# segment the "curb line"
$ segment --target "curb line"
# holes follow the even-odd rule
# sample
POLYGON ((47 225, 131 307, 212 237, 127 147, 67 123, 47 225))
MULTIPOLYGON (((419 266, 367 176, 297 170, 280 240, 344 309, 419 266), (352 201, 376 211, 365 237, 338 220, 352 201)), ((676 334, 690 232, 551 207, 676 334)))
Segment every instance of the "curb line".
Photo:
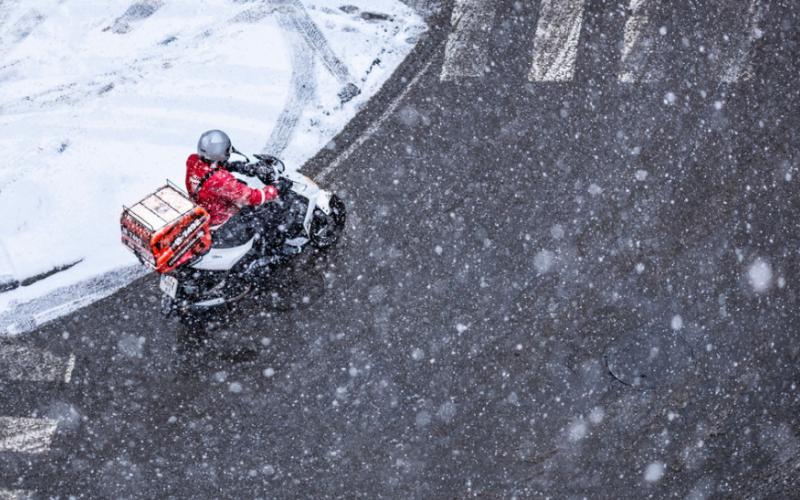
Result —
POLYGON ((316 178, 341 155, 347 151, 372 125, 379 122, 387 106, 401 95, 406 87, 413 78, 427 68, 432 58, 436 57, 437 52, 446 40, 450 30, 450 19, 454 1, 448 0, 442 8, 427 20, 429 29, 423 34, 421 39, 392 74, 381 88, 343 129, 329 143, 333 147, 324 147, 303 165, 299 170, 312 178, 316 178))

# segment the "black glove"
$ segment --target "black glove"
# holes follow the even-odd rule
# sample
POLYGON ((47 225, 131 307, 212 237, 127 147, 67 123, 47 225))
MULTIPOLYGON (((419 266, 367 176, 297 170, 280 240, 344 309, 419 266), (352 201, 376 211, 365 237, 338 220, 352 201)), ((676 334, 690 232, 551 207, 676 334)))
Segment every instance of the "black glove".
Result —
POLYGON ((289 192, 293 185, 293 181, 283 177, 276 180, 273 184, 277 191, 280 196, 284 196, 288 192, 289 192))
POLYGON ((224 164, 224 168, 230 172, 234 172, 239 173, 246 175, 252 175, 247 172, 249 165, 242 161, 229 161, 224 164))
POLYGON ((265 184, 271 184, 274 180, 274 170, 272 166, 262 161, 251 163, 238 161, 234 162, 227 162, 226 167, 227 171, 238 173, 250 177, 255 177, 265 184))
POLYGON ((274 179, 274 171, 271 165, 268 165, 262 162, 258 162, 251 165, 253 172, 252 176, 256 177, 265 184, 269 184, 273 183, 274 179))
POLYGON ((272 166, 281 161, 278 158, 271 155, 263 154, 254 154, 255 158, 257 158, 258 162, 268 166, 272 166))

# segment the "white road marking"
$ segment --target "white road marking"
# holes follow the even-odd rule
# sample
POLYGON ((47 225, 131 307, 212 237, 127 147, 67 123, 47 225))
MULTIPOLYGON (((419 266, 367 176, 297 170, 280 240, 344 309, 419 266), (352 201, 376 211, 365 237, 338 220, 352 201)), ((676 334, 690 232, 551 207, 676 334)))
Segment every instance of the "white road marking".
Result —
POLYGON ((62 382, 69 383, 75 366, 75 356, 71 355, 67 358, 62 358, 44 350, 18 345, 0 343, 0 380, 15 381, 50 382, 62 382))
POLYGON ((721 76, 721 80, 726 83, 734 83, 740 80, 748 80, 753 77, 752 66, 752 53, 754 42, 764 34, 759 26, 763 19, 766 10, 766 6, 764 0, 752 0, 748 10, 748 35, 745 40, 740 46, 732 61, 724 68, 721 76))
POLYGON ((64 382, 68 384, 71 380, 72 375, 75 366, 76 358, 74 354, 70 354, 64 376, 64 382))
POLYGON ((57 422, 49 419, 6 417, 0 417, 0 452, 11 452, 37 454, 49 451, 53 436, 57 428, 57 422))
POLYGON ((534 40, 533 63, 528 77, 531 82, 560 82, 571 81, 574 76, 578 45, 582 26, 585 0, 542 0, 534 40))
POLYGON ((495 17, 495 2, 491 0, 456 0, 451 17, 452 30, 447 41, 444 60, 440 76, 440 81, 449 81, 459 78, 484 76, 488 62, 488 39, 495 17))
POLYGON ((0 489, 0 500, 30 500, 34 498, 34 493, 30 491, 18 490, 10 490, 0 489))
POLYGON ((60 316, 65 315, 82 307, 110 295, 131 282, 147 274, 149 270, 141 265, 133 265, 92 278, 80 282, 54 291, 46 295, 18 305, 6 312, 0 313, 0 338, 8 336, 16 336, 36 328, 60 316))
POLYGON ((630 0, 628 9, 631 13, 624 27, 624 36, 621 57, 621 68, 618 81, 629 83, 641 80, 652 41, 646 39, 643 35, 650 19, 646 13, 646 7, 649 0, 630 0))
POLYGON ((359 136, 356 140, 316 176, 316 180, 320 182, 324 181, 329 174, 345 161, 378 130, 388 118, 392 116, 399 105, 410 91, 414 88, 420 79, 428 70, 435 58, 430 58, 420 71, 408 84, 403 90, 390 104, 379 118, 368 127, 364 133, 359 136))

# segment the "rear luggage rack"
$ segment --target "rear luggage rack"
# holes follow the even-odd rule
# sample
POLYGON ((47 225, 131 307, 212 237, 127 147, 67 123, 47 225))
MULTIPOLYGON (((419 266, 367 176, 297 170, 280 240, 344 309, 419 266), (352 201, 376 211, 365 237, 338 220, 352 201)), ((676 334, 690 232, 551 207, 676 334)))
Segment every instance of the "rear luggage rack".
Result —
POLYGON ((137 257, 142 263, 162 274, 173 270, 186 262, 206 253, 211 245, 210 217, 207 211, 193 202, 184 191, 170 181, 165 185, 130 207, 124 206, 121 218, 121 240, 137 257))

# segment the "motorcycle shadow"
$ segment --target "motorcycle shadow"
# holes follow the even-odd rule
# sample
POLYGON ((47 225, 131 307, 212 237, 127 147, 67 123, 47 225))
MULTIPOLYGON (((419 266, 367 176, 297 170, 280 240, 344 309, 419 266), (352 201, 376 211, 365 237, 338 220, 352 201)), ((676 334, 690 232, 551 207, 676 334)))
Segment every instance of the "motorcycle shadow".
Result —
POLYGON ((261 325, 281 321, 281 317, 313 306, 324 295, 326 288, 326 277, 336 251, 310 253, 300 256, 288 266, 275 270, 238 302, 191 316, 180 322, 177 334, 176 349, 181 366, 180 371, 194 371, 197 367, 207 365, 212 362, 245 363, 254 361, 263 349, 260 336, 251 332, 266 330, 261 325))

